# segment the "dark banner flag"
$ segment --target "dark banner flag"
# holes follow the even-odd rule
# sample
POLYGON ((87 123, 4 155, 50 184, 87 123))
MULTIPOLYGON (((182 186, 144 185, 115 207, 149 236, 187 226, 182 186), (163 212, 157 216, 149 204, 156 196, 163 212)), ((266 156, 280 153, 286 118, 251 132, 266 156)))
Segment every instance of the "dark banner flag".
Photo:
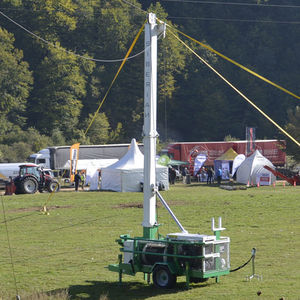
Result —
POLYGON ((255 147, 256 133, 256 129, 253 127, 246 127, 246 139, 247 143, 246 152, 246 156, 247 156, 255 151, 255 147))

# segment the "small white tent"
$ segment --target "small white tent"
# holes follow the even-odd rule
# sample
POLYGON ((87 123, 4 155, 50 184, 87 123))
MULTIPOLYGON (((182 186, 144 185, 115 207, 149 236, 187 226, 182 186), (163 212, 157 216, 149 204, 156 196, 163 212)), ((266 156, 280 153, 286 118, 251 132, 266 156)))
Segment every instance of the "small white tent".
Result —
POLYGON ((258 182, 258 180, 261 180, 267 184, 272 184, 276 179, 274 175, 269 171, 264 168, 264 166, 268 166, 275 169, 274 165, 257 150, 253 154, 245 159, 239 167, 237 171, 237 176, 236 180, 238 183, 249 184, 247 183, 256 185, 258 182))
MULTIPOLYGON (((127 153, 117 162, 107 167, 102 169, 101 174, 101 190, 110 190, 120 192, 136 192, 141 191, 141 185, 144 181, 144 156, 139 149, 136 143, 136 139, 132 139, 130 147, 127 153)), ((168 168, 160 165, 156 165, 156 181, 161 184, 167 189, 169 188, 168 175, 168 168)))

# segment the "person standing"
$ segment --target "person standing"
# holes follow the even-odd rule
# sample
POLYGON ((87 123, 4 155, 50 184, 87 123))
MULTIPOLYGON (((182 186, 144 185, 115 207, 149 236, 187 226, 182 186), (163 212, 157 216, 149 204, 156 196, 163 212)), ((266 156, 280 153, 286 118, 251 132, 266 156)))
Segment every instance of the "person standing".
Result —
POLYGON ((207 184, 211 184, 212 183, 212 179, 213 173, 211 168, 208 168, 207 171, 207 184))
POLYGON ((222 169, 219 167, 217 170, 217 180, 218 184, 221 184, 222 176, 222 169))
POLYGON ((182 171, 182 174, 183 184, 187 183, 186 182, 186 180, 187 170, 185 166, 182 171))
POLYGON ((170 173, 170 182, 171 184, 175 184, 176 174, 176 172, 174 168, 171 168, 170 173))
POLYGON ((81 176, 81 186, 82 190, 84 190, 85 178, 85 173, 86 172, 82 171, 81 176))
POLYGON ((77 193, 79 185, 79 184, 81 180, 81 177, 78 170, 77 173, 76 173, 74 178, 75 186, 75 190, 77 193))

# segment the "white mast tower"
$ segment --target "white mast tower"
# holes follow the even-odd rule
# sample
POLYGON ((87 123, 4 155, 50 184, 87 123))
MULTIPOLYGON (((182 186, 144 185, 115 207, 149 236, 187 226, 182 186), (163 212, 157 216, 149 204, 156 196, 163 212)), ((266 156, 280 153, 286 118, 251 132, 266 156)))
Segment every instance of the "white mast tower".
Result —
POLYGON ((144 140, 144 201, 144 212, 143 227, 144 237, 147 238, 153 239, 157 231, 156 208, 156 195, 155 191, 156 181, 156 176, 155 171, 156 167, 156 163, 155 159, 156 155, 156 139, 158 135, 156 128, 157 116, 157 35, 165 30, 165 25, 157 25, 156 20, 156 15, 150 12, 148 16, 148 21, 145 27, 145 48, 144 71, 144 126, 143 130, 144 140))

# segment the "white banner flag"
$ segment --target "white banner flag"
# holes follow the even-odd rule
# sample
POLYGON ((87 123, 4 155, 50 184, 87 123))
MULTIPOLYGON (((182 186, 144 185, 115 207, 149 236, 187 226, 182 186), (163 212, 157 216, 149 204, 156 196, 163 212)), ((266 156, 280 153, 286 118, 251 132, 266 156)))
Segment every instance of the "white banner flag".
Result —
POLYGON ((196 175, 198 171, 203 165, 206 160, 206 155, 204 154, 200 154, 195 158, 194 165, 194 176, 196 175))
POLYGON ((245 155, 244 154, 240 154, 236 156, 233 162, 232 171, 232 175, 233 177, 238 168, 242 163, 245 159, 245 155))

